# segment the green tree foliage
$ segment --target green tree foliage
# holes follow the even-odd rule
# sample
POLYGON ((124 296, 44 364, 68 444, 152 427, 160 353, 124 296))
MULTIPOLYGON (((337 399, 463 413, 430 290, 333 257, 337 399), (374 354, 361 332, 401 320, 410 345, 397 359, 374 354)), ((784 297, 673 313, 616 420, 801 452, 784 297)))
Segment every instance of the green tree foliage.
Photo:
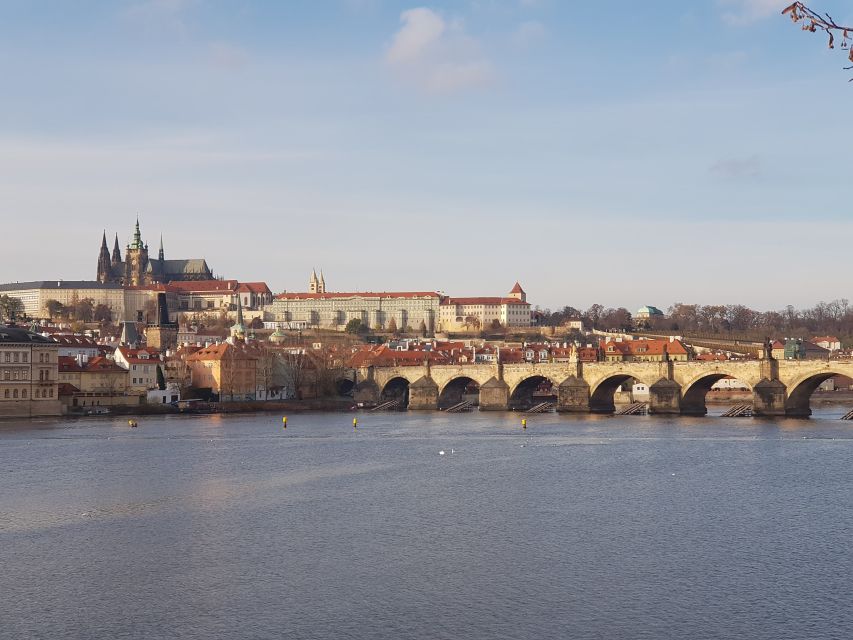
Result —
POLYGON ((156 375, 158 390, 166 390, 166 382, 164 374, 162 368, 158 364, 157 369, 157 377, 156 375))
POLYGON ((392 317, 389 321, 387 327, 388 332, 395 335, 399 333, 398 324, 397 326, 396 320, 392 317))
POLYGON ((363 334, 369 331, 368 327, 365 326, 359 318, 353 318, 346 324, 345 331, 350 334, 363 334))

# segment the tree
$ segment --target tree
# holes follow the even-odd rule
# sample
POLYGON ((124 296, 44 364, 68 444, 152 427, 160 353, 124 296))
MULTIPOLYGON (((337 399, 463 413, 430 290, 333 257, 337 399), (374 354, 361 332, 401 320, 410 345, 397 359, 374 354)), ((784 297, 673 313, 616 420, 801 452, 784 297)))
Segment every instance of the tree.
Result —
POLYGON ((12 322, 18 318, 23 312, 23 304, 20 299, 3 294, 4 295, 0 295, 0 320, 6 319, 7 321, 12 322))
POLYGON ((595 328, 599 328, 601 316, 604 310, 602 305, 596 303, 590 306, 583 315, 583 318, 590 327, 595 328))
POLYGON ((74 317, 77 321, 84 322, 92 322, 94 315, 94 301, 90 298, 85 298, 76 302, 75 302, 71 310, 74 317))
POLYGON ((388 332, 395 335, 399 333, 399 330, 395 319, 392 317, 389 321, 387 327, 388 332))
POLYGON ((156 376, 158 389, 162 391, 166 389, 166 382, 163 370, 159 364, 157 366, 157 374, 156 376))
POLYGON ((424 320, 421 320, 420 324, 419 325, 419 331, 421 335, 421 337, 422 337, 426 338, 428 333, 426 324, 424 320))
POLYGON ((50 319, 54 319, 62 317, 65 314, 66 310, 64 305, 58 301, 54 299, 48 299, 45 304, 45 309, 50 319))
POLYGON ((350 334, 363 334, 368 332, 369 328, 363 324, 361 320, 357 318, 353 318, 346 323, 345 331, 350 334))
POLYGON ((112 311, 107 305, 100 303, 94 306, 93 317, 94 321, 104 324, 108 324, 112 322, 112 311))
POLYGON ((469 330, 473 329, 478 331, 481 325, 480 319, 476 315, 469 315, 464 318, 464 324, 465 328, 469 330))
MULTIPOLYGON (((783 15, 789 14, 794 23, 802 23, 802 30, 812 32, 822 31, 828 35, 828 47, 834 50, 836 35, 841 35, 841 42, 840 49, 848 51, 848 60, 853 64, 853 45, 848 41, 853 33, 853 27, 848 27, 837 24, 828 13, 820 14, 799 1, 791 4, 782 11, 783 15)), ((844 68, 846 70, 853 69, 852 65, 844 68)))

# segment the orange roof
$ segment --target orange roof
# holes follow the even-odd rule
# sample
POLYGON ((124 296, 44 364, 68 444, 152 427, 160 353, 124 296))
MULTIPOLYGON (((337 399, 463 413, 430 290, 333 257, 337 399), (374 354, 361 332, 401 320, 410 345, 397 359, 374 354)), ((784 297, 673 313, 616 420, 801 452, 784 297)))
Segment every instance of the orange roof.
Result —
POLYGON ((491 297, 451 297, 442 301, 441 305, 501 305, 505 304, 526 305, 530 305, 515 298, 491 297))
POLYGON ((245 283, 239 283, 237 287, 237 291, 242 292, 247 291, 251 293, 264 294, 271 294, 271 291, 265 282, 247 282, 245 283))
POLYGON ((201 281, 173 281, 169 283, 168 288, 174 292, 232 292, 236 290, 238 285, 237 280, 203 280, 201 281))
POLYGON ((665 351, 670 354, 675 355, 687 355, 688 351, 681 341, 675 340, 671 342, 668 340, 630 340, 619 342, 612 340, 601 340, 602 347, 606 353, 618 352, 624 355, 662 355, 665 351), (609 349, 612 345, 613 349, 609 349))
POLYGON ((221 360, 229 351, 234 353, 234 359, 244 359, 254 360, 254 358, 243 350, 239 349, 228 343, 223 343, 202 348, 186 358, 188 362, 198 361, 221 360))
POLYGON ((126 373, 126 370, 121 367, 111 360, 101 356, 99 356, 89 360, 85 365, 83 371, 117 372, 126 373))
POLYGON ((525 293, 521 287, 518 281, 517 280, 514 286, 511 290, 510 293, 512 294, 525 293))
POLYGON ((371 298, 421 298, 425 297, 436 298, 440 297, 438 293, 434 292, 350 292, 304 293, 282 293, 275 298, 286 300, 291 299, 295 300, 318 299, 352 298, 356 297, 371 298))

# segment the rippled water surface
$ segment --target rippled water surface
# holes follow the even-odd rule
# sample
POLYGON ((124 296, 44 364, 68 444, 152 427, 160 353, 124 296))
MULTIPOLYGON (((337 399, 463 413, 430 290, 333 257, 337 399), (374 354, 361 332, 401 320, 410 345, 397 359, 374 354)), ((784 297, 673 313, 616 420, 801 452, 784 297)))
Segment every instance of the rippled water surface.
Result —
POLYGON ((838 421, 841 409, 804 421, 703 418, 531 416, 523 433, 516 414, 362 414, 355 432, 348 414, 291 415, 285 432, 278 416, 146 418, 132 431, 124 420, 0 423, 0 638, 162 639, 355 638, 787 639, 853 638, 853 423, 838 421))

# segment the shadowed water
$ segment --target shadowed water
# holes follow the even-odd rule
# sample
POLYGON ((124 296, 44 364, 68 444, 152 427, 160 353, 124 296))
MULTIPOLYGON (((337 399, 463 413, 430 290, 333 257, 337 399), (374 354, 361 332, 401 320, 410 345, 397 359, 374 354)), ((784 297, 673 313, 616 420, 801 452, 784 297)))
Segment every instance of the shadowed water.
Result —
POLYGON ((853 530, 853 423, 839 421, 840 407, 804 421, 703 418, 530 416, 524 433, 515 414, 361 414, 356 432, 349 414, 291 415, 285 432, 278 416, 145 418, 131 431, 124 420, 0 423, 0 638, 317 638, 574 638, 675 638, 824 639, 853 637, 850 537, 853 530))

